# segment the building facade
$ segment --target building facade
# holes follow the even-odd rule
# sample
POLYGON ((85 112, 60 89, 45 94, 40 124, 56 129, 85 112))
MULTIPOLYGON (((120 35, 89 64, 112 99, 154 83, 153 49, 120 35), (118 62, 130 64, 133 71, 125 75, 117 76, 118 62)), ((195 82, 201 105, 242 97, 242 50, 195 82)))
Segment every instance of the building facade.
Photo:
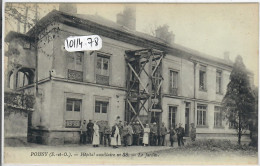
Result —
MULTIPOLYGON (((161 71, 163 79, 161 87, 161 103, 162 107, 160 112, 150 110, 154 121, 164 122, 168 128, 181 123, 185 130, 185 134, 189 137, 190 124, 194 123, 197 129, 197 138, 219 138, 236 137, 236 132, 229 123, 224 120, 220 110, 221 101, 224 96, 232 67, 232 62, 226 59, 216 58, 183 47, 173 43, 167 43, 161 39, 144 34, 112 22, 106 20, 99 16, 70 14, 54 10, 42 19, 26 34, 11 32, 5 37, 10 46, 7 53, 8 59, 5 88, 9 88, 18 91, 35 94, 36 80, 36 75, 38 75, 37 87, 39 92, 36 96, 35 109, 30 116, 30 123, 28 130, 28 141, 46 144, 54 144, 75 143, 79 142, 79 127, 83 120, 107 121, 110 126, 114 123, 116 117, 120 116, 121 120, 126 120, 126 83, 128 79, 126 72, 127 64, 125 56, 127 50, 155 49, 164 52, 161 71), (86 36, 89 35, 98 35, 103 39, 102 49, 98 51, 67 52, 64 47, 64 42, 68 36, 86 36), (34 46, 37 42, 37 52, 34 46)), ((151 123, 146 118, 148 113, 141 109, 139 116, 143 123, 151 123)))

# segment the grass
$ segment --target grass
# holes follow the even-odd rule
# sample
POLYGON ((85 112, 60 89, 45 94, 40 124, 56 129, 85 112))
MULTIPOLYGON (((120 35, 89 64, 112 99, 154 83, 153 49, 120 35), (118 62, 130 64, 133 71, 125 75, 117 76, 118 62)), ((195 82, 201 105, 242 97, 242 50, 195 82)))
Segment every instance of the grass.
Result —
POLYGON ((200 153, 209 154, 218 154, 223 152, 224 155, 224 153, 227 154, 239 154, 249 156, 257 156, 258 149, 256 148, 258 147, 254 147, 246 145, 240 145, 232 143, 231 142, 230 140, 220 140, 210 139, 207 139, 203 140, 197 140, 194 142, 188 143, 184 146, 179 148, 168 149, 160 152, 167 154, 202 154, 200 153))

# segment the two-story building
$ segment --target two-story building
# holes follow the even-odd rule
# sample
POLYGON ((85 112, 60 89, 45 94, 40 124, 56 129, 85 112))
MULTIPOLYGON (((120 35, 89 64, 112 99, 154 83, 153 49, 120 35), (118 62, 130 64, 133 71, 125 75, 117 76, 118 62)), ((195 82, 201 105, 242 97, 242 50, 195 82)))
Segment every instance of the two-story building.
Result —
MULTIPOLYGON (((160 116, 160 121, 165 123, 168 128, 182 122, 187 136, 189 135, 189 126, 193 122, 197 129, 197 137, 219 137, 236 136, 235 130, 224 120, 220 110, 220 104, 225 93, 233 63, 226 59, 216 58, 178 45, 173 42, 165 42, 160 36, 155 37, 135 31, 135 17, 130 17, 131 19, 124 19, 124 14, 119 15, 117 24, 96 15, 82 15, 63 12, 54 10, 43 18, 26 34, 11 32, 7 35, 5 41, 9 43, 8 57, 8 67, 6 71, 6 87, 15 90, 35 94, 35 87, 36 75, 39 75, 37 80, 38 93, 36 97, 35 110, 30 117, 28 136, 29 141, 50 144, 77 143, 79 139, 79 128, 82 121, 87 120, 107 121, 111 127, 118 115, 122 120, 126 119, 125 115, 127 90, 126 85, 127 78, 126 73, 127 63, 125 59, 126 50, 154 49, 162 51, 165 55, 162 60, 162 72, 163 79, 161 90, 161 113, 152 112, 153 116, 160 116), (86 36, 89 35, 99 35, 103 42, 101 51, 66 52, 64 42, 68 36, 86 36), (130 20, 129 26, 123 23, 130 20), (35 43, 38 43, 35 51, 35 43)), ((147 117, 147 111, 140 111, 140 117, 147 117)))

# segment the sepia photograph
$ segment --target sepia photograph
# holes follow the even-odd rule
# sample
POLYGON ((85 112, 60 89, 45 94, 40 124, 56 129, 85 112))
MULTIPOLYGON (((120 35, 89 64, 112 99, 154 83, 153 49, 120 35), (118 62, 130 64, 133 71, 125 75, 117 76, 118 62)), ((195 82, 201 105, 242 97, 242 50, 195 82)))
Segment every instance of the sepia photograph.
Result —
POLYGON ((35 1, 12 2, 3 0, 3 25, 2 54, 3 75, 2 132, 3 145, 2 158, 4 164, 89 164, 168 165, 258 165, 258 125, 259 27, 259 2, 243 3, 146 3, 114 3, 35 1))

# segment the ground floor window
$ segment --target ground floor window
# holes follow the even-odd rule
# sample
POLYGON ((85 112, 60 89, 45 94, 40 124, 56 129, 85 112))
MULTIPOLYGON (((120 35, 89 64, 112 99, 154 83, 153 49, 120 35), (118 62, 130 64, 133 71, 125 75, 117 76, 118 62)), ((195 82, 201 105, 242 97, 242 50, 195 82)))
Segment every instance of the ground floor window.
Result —
POLYGON ((99 120, 106 121, 108 120, 109 106, 109 99, 105 98, 99 98, 99 97, 95 99, 95 103, 94 118, 95 120, 99 120))
POLYGON ((217 106, 215 106, 214 115, 214 127, 222 127, 222 118, 221 107, 217 106))
POLYGON ((169 130, 171 127, 175 128, 176 124, 176 119, 177 107, 175 106, 169 106, 169 124, 168 122, 169 126, 169 130))
POLYGON ((81 113, 82 105, 82 101, 81 99, 73 98, 66 98, 66 103, 65 120, 65 127, 68 128, 79 128, 81 123, 81 113))
POLYGON ((197 108, 197 125, 200 126, 204 126, 208 125, 206 123, 207 110, 207 106, 205 105, 198 105, 197 108))
POLYGON ((107 113, 108 111, 108 102, 106 101, 100 101, 96 100, 95 103, 95 113, 107 113))

